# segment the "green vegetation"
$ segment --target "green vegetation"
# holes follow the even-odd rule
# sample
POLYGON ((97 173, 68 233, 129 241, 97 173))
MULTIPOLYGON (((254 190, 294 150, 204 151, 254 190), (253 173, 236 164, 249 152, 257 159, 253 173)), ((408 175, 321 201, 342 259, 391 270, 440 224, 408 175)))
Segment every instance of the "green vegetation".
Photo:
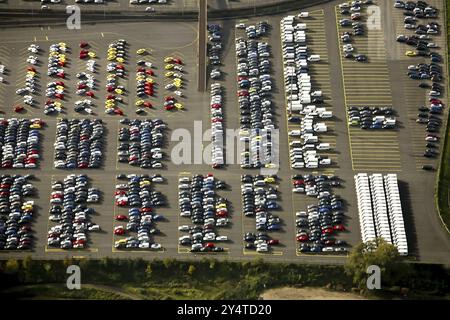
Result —
MULTIPOLYGON (((447 126, 446 133, 444 139, 444 146, 442 151, 441 160, 441 164, 438 172, 437 193, 437 204, 439 213, 446 228, 449 233, 450 233, 450 174, 450 129, 448 124, 447 126)), ((448 20, 450 16, 450 0, 446 0, 445 5, 446 3, 447 31, 447 39, 448 51, 450 48, 450 25, 448 20)))
POLYGON ((395 246, 386 242, 386 241, 380 238, 373 241, 357 245, 353 250, 345 266, 345 271, 347 275, 351 276, 354 284, 361 290, 366 291, 367 289, 366 283, 367 279, 367 268, 372 265, 380 267, 382 284, 383 288, 385 284, 400 283, 404 283, 407 278, 411 276, 411 266, 406 263, 402 263, 401 259, 395 246))
POLYGON ((249 262, 237 262, 210 260, 193 261, 187 262, 171 259, 147 261, 140 259, 115 259, 107 258, 99 260, 62 260, 37 261, 32 259, 0 261, 0 281, 2 285, 0 297, 36 299, 54 298, 59 299, 237 299, 258 299, 262 292, 267 289, 287 286, 296 287, 321 287, 339 291, 356 291, 364 294, 365 272, 367 265, 376 264, 382 268, 382 290, 369 294, 387 297, 397 297, 403 295, 410 297, 444 298, 449 293, 450 271, 440 266, 433 265, 407 264, 399 260, 397 252, 390 246, 380 242, 378 248, 372 252, 363 254, 365 246, 357 246, 350 257, 346 266, 308 265, 288 263, 267 263, 260 259, 249 262), (81 267, 81 291, 66 289, 66 267, 75 263, 81 267))

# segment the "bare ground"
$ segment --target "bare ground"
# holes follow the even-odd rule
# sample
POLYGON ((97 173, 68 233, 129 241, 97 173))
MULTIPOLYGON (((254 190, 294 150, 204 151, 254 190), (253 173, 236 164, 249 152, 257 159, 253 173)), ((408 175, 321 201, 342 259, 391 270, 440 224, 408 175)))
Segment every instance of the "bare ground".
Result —
POLYGON ((285 287, 281 288, 271 289, 264 292, 261 296, 263 300, 365 300, 368 299, 357 294, 344 292, 328 291, 330 290, 319 288, 300 288, 285 287))

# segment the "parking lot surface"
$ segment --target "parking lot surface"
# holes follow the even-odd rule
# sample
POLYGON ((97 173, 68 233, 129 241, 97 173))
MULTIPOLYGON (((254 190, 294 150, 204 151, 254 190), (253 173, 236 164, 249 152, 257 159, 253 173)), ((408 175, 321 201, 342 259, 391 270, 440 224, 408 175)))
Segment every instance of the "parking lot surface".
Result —
MULTIPOLYGON (((197 259, 209 254, 219 259, 247 260, 259 257, 272 261, 290 261, 302 263, 344 263, 346 254, 302 254, 297 251, 295 214, 318 200, 292 193, 291 175, 302 173, 335 175, 341 178, 342 186, 332 190, 345 201, 346 231, 339 234, 339 239, 354 245, 361 241, 354 181, 354 174, 361 172, 397 173, 411 258, 426 262, 449 263, 450 240, 441 227, 434 203, 435 172, 421 170, 423 164, 437 165, 437 160, 422 157, 425 131, 415 121, 417 107, 427 101, 426 91, 417 89, 417 83, 406 76, 406 66, 426 60, 421 57, 405 57, 406 46, 395 42, 396 35, 404 31, 402 13, 393 9, 391 2, 379 1, 378 13, 367 12, 363 22, 372 22, 368 17, 379 19, 374 28, 367 28, 366 34, 353 42, 355 50, 368 56, 365 64, 343 58, 340 36, 344 30, 339 24, 340 14, 336 7, 340 2, 333 1, 325 5, 309 8, 310 16, 305 22, 308 26, 308 46, 313 54, 320 54, 322 61, 311 65, 310 72, 313 86, 324 93, 324 106, 333 112, 334 118, 325 121, 330 130, 321 136, 321 141, 329 143, 333 149, 325 154, 332 159, 332 166, 311 170, 290 169, 288 132, 294 127, 287 120, 282 61, 280 21, 284 15, 221 21, 223 33, 222 72, 225 128, 239 129, 239 111, 236 80, 235 38, 242 35, 234 26, 238 23, 252 24, 265 19, 271 26, 269 34, 263 38, 270 46, 274 88, 272 97, 276 124, 280 131, 280 164, 277 183, 280 209, 276 212, 282 220, 282 229, 270 235, 280 241, 280 245, 265 253, 245 250, 243 239, 246 232, 255 232, 255 219, 242 215, 241 174, 260 174, 257 170, 240 168, 238 155, 235 164, 229 163, 222 169, 213 169, 207 164, 174 164, 171 160, 171 152, 178 142, 169 139, 176 129, 183 128, 194 136, 194 121, 202 121, 203 130, 210 128, 209 92, 197 93, 197 32, 195 23, 174 22, 119 23, 84 25, 79 32, 51 26, 0 30, 0 61, 9 70, 0 86, 0 103, 4 118, 22 117, 43 119, 47 124, 41 131, 41 157, 38 170, 0 169, 0 173, 34 174, 37 194, 34 198, 36 209, 33 227, 35 237, 33 250, 24 252, 0 251, 1 259, 31 254, 35 258, 63 259, 67 256, 100 258, 105 256, 125 257, 197 259), (121 116, 104 114, 107 55, 108 45, 119 38, 128 42, 124 79, 119 80, 126 90, 120 107, 129 119, 161 118, 167 125, 164 165, 164 169, 144 169, 117 162, 118 134, 121 116), (231 223, 219 232, 230 240, 223 244, 225 252, 190 252, 178 244, 180 233, 178 228, 187 221, 179 215, 177 186, 179 177, 213 173, 215 178, 226 182, 227 188, 216 193, 227 199, 231 223), (166 219, 156 224, 161 233, 156 236, 162 250, 118 250, 114 245, 118 238, 113 231, 118 224, 113 217, 124 212, 114 204, 116 175, 123 174, 161 174, 166 180, 154 187, 166 197, 167 205, 156 210, 166 219), (48 215, 52 181, 63 178, 71 173, 88 175, 92 186, 99 188, 102 194, 101 201, 92 205, 96 212, 91 220, 101 227, 101 231, 89 233, 89 248, 67 250, 47 248, 48 215), (103 165, 98 169, 57 170, 53 164, 57 118, 99 118, 103 120, 105 131, 103 165), (53 116, 43 114, 46 84, 54 79, 47 76, 47 61, 50 44, 65 42, 68 48, 65 81, 67 94, 62 101, 65 112, 53 116), (98 71, 95 76, 98 82, 93 100, 95 116, 74 112, 74 103, 81 98, 75 94, 77 82, 76 74, 85 70, 85 62, 78 59, 79 41, 86 41, 97 55, 98 71), (393 106, 399 125, 395 130, 366 131, 348 124, 347 106, 393 106), (25 83, 27 48, 32 43, 40 45, 39 63, 36 67, 40 89, 35 96, 37 103, 19 115, 11 109, 24 99, 14 93, 25 83), (142 57, 135 52, 144 47, 149 53, 143 58, 152 63, 156 85, 155 95, 148 99, 154 106, 141 115, 136 115, 136 62, 142 57), (165 60, 166 56, 177 56, 183 61, 184 97, 180 98, 185 110, 163 110, 163 98, 171 92, 165 90, 165 60)), ((208 145, 209 141, 189 145, 192 158, 208 145)), ((441 48, 446 48, 445 36, 434 36, 441 48)), ((443 10, 443 1, 429 0, 431 4, 443 10)), ((444 26, 443 13, 437 19, 444 26)), ((441 54, 445 57, 445 49, 437 49, 441 54)), ((443 69, 447 67, 444 58, 443 69)))

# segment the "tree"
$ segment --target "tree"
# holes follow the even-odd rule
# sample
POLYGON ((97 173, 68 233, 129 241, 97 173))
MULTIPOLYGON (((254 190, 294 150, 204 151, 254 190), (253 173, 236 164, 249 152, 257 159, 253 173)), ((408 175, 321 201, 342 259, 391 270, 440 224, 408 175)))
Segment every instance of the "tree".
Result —
POLYGON ((147 277, 147 278, 151 278, 151 277, 153 273, 152 264, 150 263, 148 263, 146 268, 145 273, 147 277))
POLYGON ((18 261, 15 259, 8 259, 5 265, 5 272, 8 273, 16 273, 19 269, 20 266, 18 261))
POLYGON ((408 264, 401 263, 400 257, 396 247, 394 245, 387 243, 383 238, 378 238, 376 239, 365 243, 361 243, 354 247, 349 257, 345 266, 345 270, 346 274, 352 277, 354 285, 355 285, 362 290, 366 290, 367 288, 366 284, 368 276, 367 270, 369 266, 378 266, 380 269, 382 287, 395 285, 409 273, 410 269, 408 264))
POLYGON ((188 274, 191 276, 193 276, 193 275, 195 272, 196 271, 196 267, 194 265, 190 265, 188 270, 188 274))

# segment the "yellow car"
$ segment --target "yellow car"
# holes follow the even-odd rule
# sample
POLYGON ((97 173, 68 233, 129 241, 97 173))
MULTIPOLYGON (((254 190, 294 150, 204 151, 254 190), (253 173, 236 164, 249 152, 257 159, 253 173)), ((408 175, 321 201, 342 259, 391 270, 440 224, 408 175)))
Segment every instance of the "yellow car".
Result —
POLYGON ((123 63, 125 60, 122 58, 120 57, 115 60, 118 62, 123 63))
POLYGON ((220 203, 222 204, 216 205, 216 209, 223 208, 227 208, 227 205, 224 203, 220 203))
POLYGON ((264 182, 269 183, 275 183, 275 179, 272 177, 266 177, 264 180, 264 182))
POLYGON ((115 89, 115 93, 120 95, 123 94, 123 90, 121 89, 115 89))
POLYGON ((154 83, 154 79, 149 77, 148 77, 144 79, 146 80, 145 81, 148 83, 154 83))
POLYGON ((141 187, 146 186, 151 184, 151 182, 147 180, 143 181, 141 181, 140 184, 141 187))
POLYGON ((61 107, 62 106, 61 102, 57 101, 54 102, 55 107, 61 107))
POLYGON ((126 245, 127 241, 126 239, 121 239, 115 242, 117 244, 123 245, 121 244, 126 245))
POLYGON ((144 100, 140 99, 141 100, 137 100, 135 103, 136 106, 139 106, 143 104, 144 102, 144 100))
POLYGON ((139 49, 135 52, 140 55, 145 53, 146 51, 146 49, 144 48, 140 48, 142 49, 139 49))
POLYGON ((41 129, 41 125, 38 123, 34 123, 30 125, 30 128, 33 129, 41 129))
POLYGON ((107 77, 108 80, 114 79, 116 76, 115 74, 108 74, 107 77))
POLYGON ((177 82, 174 82, 173 85, 177 88, 181 88, 182 84, 177 82))
POLYGON ((170 70, 174 68, 174 65, 172 64, 167 64, 165 67, 166 70, 170 70))
POLYGON ((175 103, 174 106, 179 110, 180 110, 184 109, 183 105, 180 103, 175 103))
POLYGON ((94 52, 88 52, 88 56, 91 58, 95 58, 96 57, 96 53, 94 52))
POLYGON ((66 45, 66 43, 62 42, 58 43, 59 46, 65 47, 66 45))
POLYGON ((111 61, 115 59, 117 57, 113 56, 108 56, 107 59, 109 61, 111 61))
POLYGON ((165 63, 169 63, 173 61, 173 57, 169 56, 167 57, 165 57, 164 61, 165 63))
POLYGON ((417 56, 417 52, 413 51, 407 51, 406 50, 405 55, 409 57, 413 57, 417 56))
POLYGON ((146 79, 145 78, 144 76, 137 76, 136 79, 137 81, 142 80, 146 79))
POLYGON ((60 90, 64 90, 64 86, 56 86, 56 89, 60 90))
POLYGON ((169 71, 165 73, 165 77, 169 77, 173 76, 174 72, 170 71, 169 71))
POLYGON ((276 168, 276 165, 272 163, 267 163, 266 165, 265 163, 265 168, 276 168))

